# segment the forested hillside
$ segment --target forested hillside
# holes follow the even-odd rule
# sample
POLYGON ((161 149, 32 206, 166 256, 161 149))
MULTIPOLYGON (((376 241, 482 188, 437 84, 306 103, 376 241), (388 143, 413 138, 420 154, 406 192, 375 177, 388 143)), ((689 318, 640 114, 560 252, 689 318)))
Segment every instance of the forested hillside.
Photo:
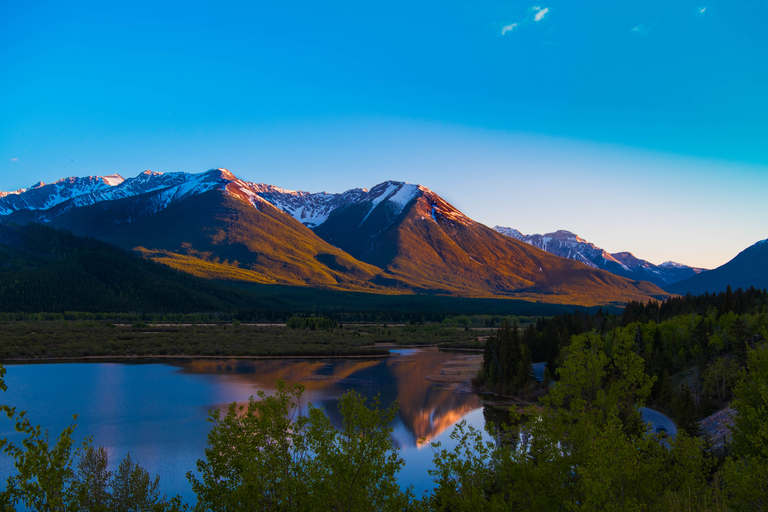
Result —
POLYGON ((0 312, 53 312, 76 311, 108 312, 121 311, 171 312, 226 311, 256 307, 256 297, 245 291, 230 288, 176 271, 166 266, 146 260, 106 243, 37 224, 18 226, 0 224, 0 312))

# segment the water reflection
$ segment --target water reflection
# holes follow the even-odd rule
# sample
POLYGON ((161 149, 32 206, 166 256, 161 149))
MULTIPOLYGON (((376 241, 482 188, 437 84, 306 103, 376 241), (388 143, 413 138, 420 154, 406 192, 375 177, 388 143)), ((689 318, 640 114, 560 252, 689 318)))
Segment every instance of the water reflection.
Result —
MULTIPOLYGON (((453 425, 469 412, 481 406, 478 396, 471 393, 456 393, 449 386, 434 380, 427 380, 428 376, 438 376, 445 365, 461 356, 432 349, 401 351, 387 359, 343 359, 309 360, 284 359, 274 360, 196 360, 178 364, 182 372, 190 374, 216 374, 229 389, 222 389, 223 396, 241 395, 243 401, 260 390, 272 392, 278 379, 291 384, 298 382, 305 386, 303 401, 323 408, 337 426, 342 422, 336 404, 337 398, 348 389, 353 389, 369 399, 378 394, 384 407, 398 400, 399 410, 394 429, 395 442, 399 447, 416 446, 421 438, 428 442, 453 425)), ((213 405, 224 410, 229 402, 223 401, 213 405)))

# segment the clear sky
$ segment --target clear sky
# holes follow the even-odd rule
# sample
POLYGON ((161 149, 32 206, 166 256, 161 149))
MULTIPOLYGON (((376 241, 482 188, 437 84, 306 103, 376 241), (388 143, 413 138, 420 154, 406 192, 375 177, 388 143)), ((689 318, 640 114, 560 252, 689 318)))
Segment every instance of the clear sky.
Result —
POLYGON ((514 227, 526 234, 568 229, 612 252, 629 251, 656 264, 669 260, 711 268, 724 263, 768 233, 768 0, 603 2, 440 1, 336 2, 144 2, 24 1, 0 1, 0 190, 11 190, 65 177, 117 173, 129 178, 144 170, 197 172, 224 166, 243 179, 295 189, 336 192, 393 179, 426 185, 481 223, 514 227))

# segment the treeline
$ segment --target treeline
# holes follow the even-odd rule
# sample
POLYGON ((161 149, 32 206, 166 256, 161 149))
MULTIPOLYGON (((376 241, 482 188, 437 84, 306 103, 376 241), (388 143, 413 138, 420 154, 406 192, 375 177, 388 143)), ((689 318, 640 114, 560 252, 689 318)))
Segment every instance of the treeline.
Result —
POLYGON ((621 315, 622 327, 634 322, 645 323, 649 321, 661 322, 682 315, 696 314, 702 315, 714 310, 718 316, 729 313, 735 313, 739 314, 756 311, 768 304, 768 290, 761 290, 751 287, 745 291, 739 288, 734 292, 729 284, 725 291, 711 294, 707 293, 695 296, 690 293, 683 297, 672 297, 663 302, 650 301, 646 304, 636 301, 629 302, 621 315))

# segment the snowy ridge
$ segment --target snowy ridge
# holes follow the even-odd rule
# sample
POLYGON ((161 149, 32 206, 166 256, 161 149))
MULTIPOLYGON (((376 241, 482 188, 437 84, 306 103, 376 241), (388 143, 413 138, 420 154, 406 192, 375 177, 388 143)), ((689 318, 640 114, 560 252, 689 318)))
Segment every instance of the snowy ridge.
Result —
POLYGON ((46 210, 75 198, 108 190, 119 185, 124 181, 121 176, 114 174, 106 177, 98 176, 80 177, 70 177, 62 179, 50 184, 39 182, 31 187, 13 192, 2 193, 0 200, 0 215, 7 215, 15 211, 24 210, 46 210))
POLYGON ((32 210, 41 211, 38 220, 47 221, 69 210, 105 201, 112 201, 152 193, 156 194, 149 203, 147 214, 151 214, 185 198, 215 189, 226 191, 247 201, 258 208, 260 204, 269 204, 287 213, 309 227, 314 227, 323 223, 334 211, 354 203, 367 205, 369 212, 383 201, 388 201, 393 211, 399 213, 403 208, 418 192, 417 186, 396 182, 388 182, 378 185, 369 191, 365 189, 352 189, 340 194, 317 193, 313 194, 301 191, 292 191, 270 185, 247 182, 238 178, 226 169, 213 169, 203 173, 193 174, 181 172, 166 173, 147 171, 126 180, 118 175, 66 178, 51 184, 38 183, 29 188, 13 192, 4 192, 0 198, 0 215, 6 215, 21 210, 32 210))
POLYGON ((492 228, 501 234, 506 236, 512 238, 519 240, 524 241, 525 236, 518 230, 513 228, 496 225, 492 228))
POLYGON ((86 206, 105 201, 117 200, 163 190, 161 195, 162 199, 153 199, 154 211, 148 211, 147 214, 154 213, 174 202, 205 191, 222 186, 220 169, 198 174, 193 174, 180 172, 170 173, 153 172, 148 170, 135 177, 124 180, 119 185, 79 196, 51 214, 55 216, 73 208, 86 206))
POLYGON ((524 235, 515 229, 496 225, 493 229, 501 234, 527 243, 557 256, 579 261, 590 267, 606 270, 615 274, 635 280, 646 280, 662 287, 692 276, 704 270, 677 263, 669 262, 658 266, 636 257, 630 252, 609 253, 605 250, 569 231, 563 230, 545 234, 524 235))
MULTIPOLYGON (((215 189, 222 190, 248 202, 256 208, 268 204, 281 210, 311 228, 321 225, 333 213, 353 204, 360 205, 367 210, 363 223, 373 210, 383 203, 389 208, 388 215, 398 216, 408 203, 429 189, 403 182, 389 181, 377 185, 370 190, 358 188, 335 194, 294 191, 266 184, 249 182, 239 179, 226 169, 219 168, 196 174, 180 172, 165 173, 148 170, 132 178, 124 179, 118 174, 80 178, 66 178, 51 184, 38 183, 27 189, 0 193, 0 215, 7 215, 19 210, 34 210, 42 212, 35 218, 42 221, 49 221, 69 210, 102 202, 122 199, 153 193, 143 214, 153 214, 180 200, 215 189)), ((451 212, 440 212, 445 216, 452 216, 451 212)))
POLYGON ((419 195, 420 190, 419 186, 401 182, 388 181, 375 186, 370 190, 362 188, 351 189, 342 193, 330 194, 325 192, 315 193, 310 193, 302 191, 292 191, 269 185, 248 183, 249 187, 262 198, 307 226, 313 228, 323 224, 331 214, 353 204, 359 204, 367 209, 367 213, 364 217, 362 223, 366 220, 372 211, 380 204, 384 202, 390 207, 395 215, 399 215, 407 203, 419 195))
POLYGON ((668 268, 672 269, 677 268, 685 268, 688 266, 683 264, 672 261, 667 261, 660 264, 659 267, 664 268, 668 268))
POLYGON ((334 210, 360 200, 368 191, 364 189, 352 189, 340 194, 329 194, 325 192, 315 193, 288 190, 264 184, 249 183, 250 188, 262 198, 281 210, 290 215, 310 228, 315 227, 323 223, 334 210))

